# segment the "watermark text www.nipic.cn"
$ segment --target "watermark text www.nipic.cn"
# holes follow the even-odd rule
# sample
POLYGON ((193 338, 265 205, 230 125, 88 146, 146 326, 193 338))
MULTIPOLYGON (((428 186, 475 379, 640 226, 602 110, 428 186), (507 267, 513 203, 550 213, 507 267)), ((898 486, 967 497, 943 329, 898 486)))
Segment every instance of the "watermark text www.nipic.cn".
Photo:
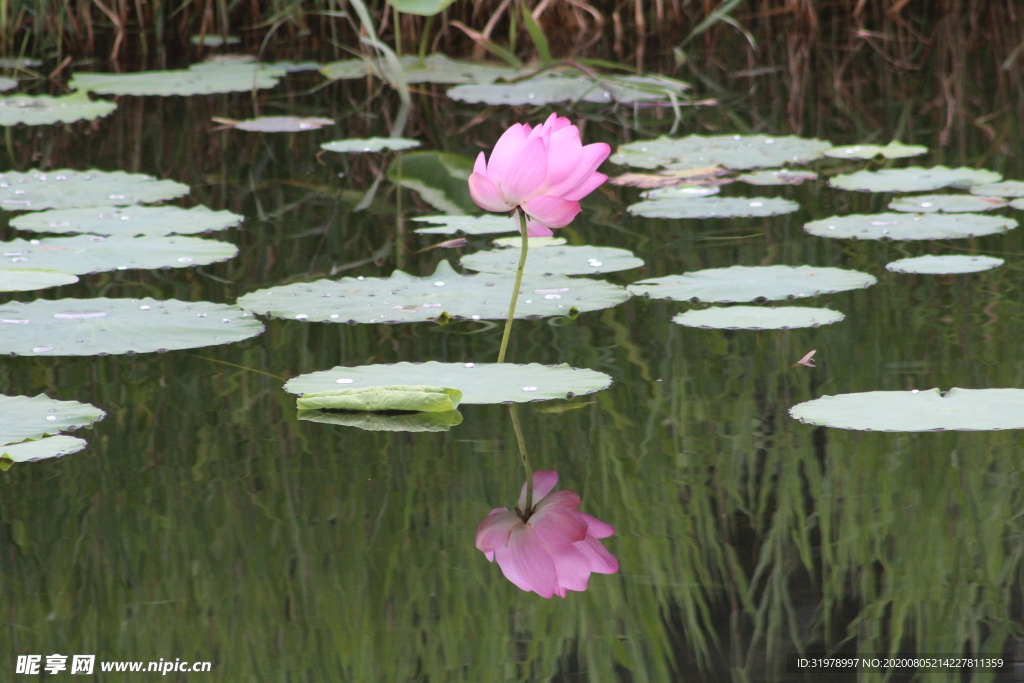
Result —
MULTIPOLYGON (((63 673, 93 675, 96 668, 96 655, 75 655, 69 656, 58 654, 51 655, 19 655, 16 661, 15 674, 37 675, 43 672, 50 674, 63 673)), ((159 673, 163 675, 174 672, 211 672, 211 662, 192 662, 179 660, 165 660, 161 658, 159 661, 99 661, 99 672, 142 672, 159 673)))

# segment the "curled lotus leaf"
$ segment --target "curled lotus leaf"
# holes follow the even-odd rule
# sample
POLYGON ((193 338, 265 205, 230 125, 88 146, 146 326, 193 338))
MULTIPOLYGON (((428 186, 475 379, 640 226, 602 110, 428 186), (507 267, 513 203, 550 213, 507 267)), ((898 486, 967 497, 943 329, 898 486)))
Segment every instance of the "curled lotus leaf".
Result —
MULTIPOLYGON (((514 281, 513 274, 459 275, 446 260, 441 261, 432 276, 418 277, 397 270, 388 278, 361 277, 298 283, 255 291, 240 298, 237 305, 262 315, 313 322, 392 323, 435 321, 446 318, 484 320, 505 318, 514 281)), ((610 308, 628 299, 628 293, 622 288, 606 282, 558 276, 526 275, 521 285, 516 318, 572 316, 576 313, 610 308)))
POLYGON ((850 174, 838 175, 830 179, 830 185, 835 188, 854 191, 900 193, 898 192, 924 192, 937 190, 946 187, 966 189, 976 185, 995 183, 1001 179, 1001 175, 992 171, 964 167, 950 168, 943 166, 937 166, 929 168, 917 167, 871 171, 865 170, 850 174))
POLYGON ((872 159, 879 156, 889 159, 912 157, 927 153, 927 147, 915 145, 906 145, 897 141, 893 141, 884 146, 872 144, 859 144, 834 147, 824 152, 825 156, 839 158, 872 159))
POLYGON ((989 270, 1003 265, 1004 260, 995 257, 963 255, 926 255, 918 257, 901 259, 886 264, 886 269, 893 272, 923 274, 958 274, 979 272, 989 270))
POLYGON ((1024 390, 1012 388, 982 389, 953 388, 946 392, 934 388, 927 390, 895 391, 876 391, 826 396, 793 406, 789 411, 791 416, 807 424, 852 430, 894 432, 914 432, 954 430, 965 431, 1024 429, 1024 390))
POLYGON ((41 172, 36 170, 0 173, 0 208, 10 211, 75 208, 110 205, 123 206, 161 201, 175 198, 188 194, 190 188, 186 185, 170 180, 158 180, 149 175, 120 172, 63 170, 41 172))
POLYGON ((14 444, 27 441, 40 439, 67 431, 89 426, 105 417, 106 413, 93 405, 67 400, 56 400, 41 394, 34 397, 0 395, 0 445, 14 444))
POLYGON ((70 209, 51 210, 23 214, 11 220, 10 226, 23 231, 43 233, 89 234, 105 236, 134 237, 140 235, 162 236, 172 234, 192 234, 223 230, 240 224, 244 216, 227 211, 213 211, 203 205, 188 209, 172 206, 130 206, 126 207, 102 206, 70 209))
POLYGON ((790 213, 799 209, 799 204, 788 199, 759 197, 751 198, 723 197, 674 197, 665 193, 675 187, 652 191, 653 198, 632 205, 626 208, 631 214, 654 218, 709 218, 760 217, 790 213))
POLYGON ((1004 207, 1008 204, 1007 200, 998 197, 978 196, 971 194, 936 194, 932 195, 918 195, 898 197, 888 204, 888 208, 895 211, 921 213, 932 213, 936 212, 953 213, 959 213, 990 210, 1004 207))
POLYGON ((753 330, 788 329, 816 327, 841 321, 845 316, 840 312, 829 309, 797 306, 776 307, 744 306, 730 306, 687 311, 674 317, 673 322, 689 327, 708 329, 753 330))
POLYGON ((29 291, 76 283, 79 278, 72 274, 54 270, 34 269, 0 268, 0 292, 29 291))
POLYGON ((922 214, 900 213, 883 213, 879 214, 856 214, 837 216, 810 222, 804 225, 804 231, 816 236, 834 238, 907 241, 963 238, 1002 233, 1017 226, 1017 221, 1008 218, 967 213, 945 214, 940 213, 922 214))
POLYGON ((684 138, 661 137, 653 140, 639 141, 621 145, 609 159, 614 163, 649 169, 663 167, 678 169, 713 166, 721 166, 737 170, 778 167, 787 164, 800 164, 820 158, 825 150, 831 148, 831 143, 823 140, 802 138, 794 136, 736 135, 703 136, 692 135, 684 138))
POLYGON ((45 96, 13 95, 0 98, 0 126, 13 126, 18 124, 33 125, 42 125, 60 123, 68 123, 80 120, 93 120, 109 115, 117 108, 116 103, 103 100, 90 100, 88 94, 83 91, 57 97, 45 96))
POLYGON ((455 388, 418 385, 388 385, 337 389, 328 391, 306 393, 297 399, 297 408, 305 410, 337 410, 370 412, 391 411, 426 412, 451 412, 457 408, 462 398, 462 392, 455 388))
POLYGON ((551 366, 536 364, 523 365, 508 363, 444 363, 431 361, 424 363, 401 363, 350 367, 339 366, 329 370, 304 374, 289 380, 283 388, 290 393, 303 395, 307 393, 335 390, 341 387, 358 388, 389 385, 399 382, 413 382, 418 384, 456 388, 462 391, 462 404, 489 404, 552 400, 592 393, 608 388, 612 381, 608 375, 593 370, 573 368, 566 364, 551 366))
POLYGON ((298 420, 358 428, 367 431, 409 432, 444 432, 462 423, 463 418, 459 411, 402 413, 393 414, 370 412, 327 412, 319 410, 298 410, 298 420))
POLYGON ((414 221, 424 222, 434 224, 430 227, 418 228, 414 231, 421 234, 465 234, 469 235, 494 234, 509 232, 518 232, 519 226, 518 220, 501 215, 488 214, 481 216, 447 215, 422 216, 413 218, 414 221))
POLYGON ((776 265, 772 266, 737 266, 704 270, 644 280, 630 285, 627 289, 634 295, 660 299, 722 303, 749 302, 759 300, 779 300, 801 298, 868 287, 878 282, 874 276, 857 271, 826 267, 776 265))
POLYGON ((247 312, 233 306, 204 302, 185 302, 174 300, 93 298, 86 299, 36 300, 28 303, 12 302, 0 305, 0 353, 29 356, 78 356, 156 352, 234 343, 260 334, 264 327, 247 312))
MULTIPOLYGON (((618 248, 590 246, 550 246, 534 251, 528 251, 524 273, 537 275, 544 274, 572 275, 596 274, 626 270, 642 267, 645 263, 630 251, 618 248)), ((460 263, 464 268, 485 273, 513 273, 517 270, 521 252, 519 248, 502 248, 478 252, 462 257, 460 263)))
POLYGON ((291 69, 288 63, 275 64, 227 62, 220 61, 194 64, 187 69, 179 70, 149 71, 116 74, 106 73, 76 73, 67 85, 71 89, 111 95, 158 96, 187 96, 249 91, 275 87, 280 79, 291 69))
POLYGON ((1024 181, 1009 180, 1000 182, 973 186, 970 189, 970 193, 988 197, 1024 197, 1024 181))
POLYGON ((189 237, 158 237, 154 236, 105 238, 97 236, 79 235, 79 236, 0 242, 0 267, 11 269, 45 269, 61 271, 78 275, 117 270, 193 267, 223 261, 234 257, 238 252, 237 246, 227 242, 189 237))
POLYGON ((81 451, 87 446, 87 441, 79 438, 63 435, 44 438, 40 440, 7 445, 0 445, 0 471, 4 471, 14 464, 41 460, 59 457, 81 451))
POLYGON ((386 138, 374 137, 362 139, 356 138, 332 141, 321 144, 321 148, 330 151, 342 153, 356 153, 379 152, 386 150, 396 151, 413 148, 420 146, 420 141, 404 138, 386 138))
POLYGON ((240 130, 254 132, 298 132, 316 130, 335 123, 333 119, 321 117, 275 116, 264 116, 251 119, 232 122, 231 127, 240 130))
POLYGON ((448 97, 466 102, 496 105, 524 105, 541 106, 557 102, 628 103, 651 101, 664 101, 680 97, 689 86, 681 81, 659 76, 605 76, 594 78, 582 75, 569 75, 558 73, 547 73, 508 84, 488 83, 470 83, 457 86, 447 92, 448 97))
POLYGON ((818 179, 817 173, 805 170, 775 169, 766 169, 738 175, 737 180, 750 184, 760 186, 791 185, 799 185, 806 181, 818 179))

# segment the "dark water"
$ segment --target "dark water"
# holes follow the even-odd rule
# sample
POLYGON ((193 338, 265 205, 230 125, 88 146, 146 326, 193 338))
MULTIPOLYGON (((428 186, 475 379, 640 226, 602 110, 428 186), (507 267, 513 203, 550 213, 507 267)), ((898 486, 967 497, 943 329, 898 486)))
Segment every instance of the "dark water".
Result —
MULTIPOLYGON (((109 415, 84 435, 90 448, 65 458, 15 466, 0 475, 0 680, 12 680, 15 654, 95 654, 103 660, 199 659, 214 663, 211 674, 172 674, 167 680, 286 681, 670 681, 856 680, 854 674, 787 675, 784 658, 797 650, 875 653, 1015 653, 1022 626, 1021 587, 1024 520, 1022 443, 1019 432, 880 434, 812 428, 787 416, 792 404, 826 394, 882 389, 1024 387, 1021 233, 934 243, 851 242, 810 237, 801 224, 835 214, 883 211, 891 196, 843 192, 816 181, 794 188, 724 187, 722 196, 782 196, 800 201, 800 212, 766 219, 658 220, 632 218, 625 210, 638 191, 606 186, 584 201, 584 213, 561 234, 572 243, 627 247, 647 262, 643 268, 607 276, 617 284, 708 267, 769 264, 834 266, 871 272, 880 282, 868 289, 806 300, 845 312, 846 321, 817 329, 733 333, 685 328, 669 322, 686 304, 639 299, 579 318, 517 321, 509 356, 514 362, 567 363, 612 375, 611 389, 572 401, 527 404, 520 413, 535 468, 559 470, 562 486, 579 492, 586 510, 618 528, 606 544, 621 562, 619 575, 593 575, 589 591, 549 600, 517 590, 473 546, 475 527, 492 507, 511 505, 523 478, 506 406, 464 406, 464 423, 446 433, 376 433, 297 420, 293 396, 280 389, 285 378, 342 365, 435 360, 489 362, 496 358, 501 326, 476 322, 357 326, 270 321, 261 337, 234 345, 141 356, 0 359, 0 391, 92 402, 109 415), (952 277, 891 274, 884 263, 925 253, 981 253, 1007 259, 994 271, 952 277), (792 365, 815 348, 816 369, 792 365)), ((383 156, 316 155, 323 141, 384 132, 393 101, 368 96, 361 84, 327 86, 306 73, 267 93, 193 98, 121 98, 117 113, 97 123, 7 130, 9 168, 92 168, 146 172, 193 185, 187 201, 246 214, 244 226, 220 236, 239 245, 242 254, 228 263, 188 270, 103 273, 40 295, 174 298, 227 302, 258 288, 332 275, 389 275, 399 257, 408 272, 430 274, 438 260, 489 246, 489 238, 471 238, 467 249, 418 251, 445 238, 404 235, 400 258, 394 244, 401 218, 435 212, 406 189, 399 195, 385 179, 368 211, 352 213, 381 166, 383 156), (213 130, 210 116, 243 118, 259 112, 335 116, 339 124, 319 132, 267 135, 213 130)), ((514 120, 542 121, 549 112, 497 109, 482 123, 469 125, 482 109, 456 105, 424 86, 408 132, 430 148, 474 156, 514 120)), ((668 130, 666 117, 581 106, 571 116, 586 121, 585 138, 615 143, 668 130)), ((755 119, 744 105, 725 112, 688 110, 679 132, 786 132, 781 118, 755 119)), ((1011 178, 1024 178, 1020 161, 970 137, 920 160, 922 165, 979 161, 1011 178)), ((923 128, 903 142, 935 145, 934 131, 923 128)), ((867 166, 828 162, 819 169, 829 173, 867 166)), ((32 293, 0 296, 0 302, 38 298, 32 293)), ((931 674, 925 680, 962 680, 952 674, 931 674)), ((857 143, 844 129, 832 140, 857 143)), ((1004 109, 996 125, 1020 115, 1004 109)), ((877 132, 883 143, 898 124, 877 132)))

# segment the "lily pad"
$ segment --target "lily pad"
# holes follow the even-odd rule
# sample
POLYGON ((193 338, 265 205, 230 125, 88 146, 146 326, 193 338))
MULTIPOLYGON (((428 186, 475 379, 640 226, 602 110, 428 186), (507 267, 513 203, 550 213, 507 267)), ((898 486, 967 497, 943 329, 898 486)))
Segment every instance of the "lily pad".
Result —
MULTIPOLYGON (((429 56, 421 63, 417 55, 405 55, 399 59, 406 82, 411 84, 420 83, 456 84, 468 83, 481 84, 492 83, 500 79, 511 79, 519 77, 529 72, 498 65, 449 59, 441 54, 434 54, 429 56)), ((378 64, 370 60, 353 59, 328 63, 321 68, 321 73, 330 80, 365 78, 369 75, 385 79, 378 64)))
POLYGON ((932 213, 936 212, 953 213, 983 211, 1006 207, 1008 201, 1002 198, 985 196, 978 196, 971 194, 936 194, 934 195, 919 195, 898 197, 888 204, 888 208, 895 211, 922 213, 932 213))
POLYGON ((445 363, 430 361, 425 363, 401 363, 352 367, 339 366, 329 370, 301 375, 290 380, 283 386, 286 391, 295 394, 333 390, 343 386, 354 388, 389 385, 398 382, 411 382, 429 385, 453 387, 463 391, 462 404, 491 404, 564 399, 572 396, 593 393, 607 388, 613 380, 608 375, 593 370, 573 368, 566 364, 551 366, 536 364, 523 365, 508 363, 445 363))
POLYGON ((37 440, 8 445, 0 445, 0 471, 8 469, 12 464, 35 461, 63 456, 83 450, 88 445, 86 440, 70 436, 60 435, 37 440))
POLYGON ((387 414, 364 412, 351 412, 343 413, 314 410, 299 410, 297 416, 299 420, 359 428, 368 431, 409 432, 444 432, 463 422, 463 417, 457 410, 449 412, 428 412, 393 414, 387 414))
POLYGON ((1013 200, 1010 204, 1011 207, 1020 210, 1024 210, 1024 198, 1022 198, 1013 200))
POLYGON ((415 232, 422 234, 464 234, 471 235, 492 234, 510 232, 518 232, 519 224, 517 219, 501 215, 488 214, 481 216, 451 215, 419 216, 411 220, 436 224, 436 227, 417 228, 415 232))
POLYGON ((195 35, 191 36, 190 41, 193 45, 209 47, 221 47, 227 45, 233 45, 241 43, 241 39, 237 36, 214 34, 206 34, 204 35, 195 35))
POLYGON ((725 303, 802 298, 868 287, 878 282, 874 276, 857 271, 826 267, 773 265, 775 266, 737 266, 704 270, 640 281, 627 287, 632 294, 660 299, 725 303))
POLYGON ((818 179, 817 173, 803 170, 773 169, 771 170, 762 170, 744 174, 738 176, 737 180, 753 185, 764 186, 787 185, 799 185, 806 181, 818 179))
POLYGON ((58 123, 68 123, 80 120, 93 120, 109 115, 117 108, 116 103, 103 100, 91 100, 85 91, 57 97, 45 96, 13 95, 0 98, 0 126, 13 126, 18 124, 35 125, 42 125, 58 123))
POLYGON ((937 387, 929 390, 893 391, 877 391, 826 396, 796 405, 790 409, 791 416, 807 424, 854 430, 891 432, 911 432, 955 430, 966 431, 1024 429, 1024 390, 1011 388, 978 390, 954 388, 942 394, 937 387))
POLYGON ((705 196, 718 193, 719 186, 733 182, 734 178, 726 177, 731 172, 719 166, 708 166, 708 167, 684 169, 665 169, 653 174, 633 173, 626 173, 610 179, 609 184, 633 186, 644 189, 667 188, 675 188, 681 196, 705 196))
POLYGON ((120 172, 88 171, 65 170, 45 171, 31 170, 23 173, 15 172, 0 173, 0 208, 8 211, 76 208, 109 205, 123 206, 140 203, 156 202, 175 198, 188 194, 190 188, 186 185, 170 180, 158 180, 149 175, 120 172))
POLYGON ((918 257, 900 259, 886 265, 886 269, 893 272, 924 274, 956 274, 980 272, 992 269, 1002 265, 1005 261, 999 258, 984 256, 954 255, 927 255, 918 257))
POLYGON ((37 290, 57 286, 72 284, 78 281, 78 277, 69 273, 51 270, 39 269, 22 269, 0 268, 0 292, 27 291, 37 290))
POLYGON ((626 207, 631 214, 647 217, 668 218, 708 218, 759 217, 783 214, 793 212, 799 209, 799 204, 788 199, 758 197, 754 198, 718 197, 688 198, 653 193, 664 193, 672 187, 664 190, 652 190, 652 198, 626 207))
POLYGON ((386 149, 395 151, 419 147, 421 142, 405 138, 383 138, 375 137, 363 139, 356 138, 333 141, 321 144, 321 148, 330 151, 344 153, 379 152, 386 149))
POLYGON ((185 302, 174 300, 94 298, 85 299, 37 300, 29 303, 13 302, 0 305, 0 353, 30 356, 78 356, 140 353, 202 347, 238 342, 260 334, 263 330, 262 324, 237 307, 207 302, 185 302))
POLYGON ((266 116, 234 122, 230 125, 235 129, 253 132, 298 132, 316 130, 335 123, 333 119, 318 117, 274 116, 266 116))
POLYGON ((34 68, 42 65, 44 61, 37 59, 18 57, 2 57, 0 60, 0 68, 19 69, 34 68))
POLYGON ((298 408, 304 410, 337 410, 370 412, 393 411, 422 412, 453 412, 461 402, 462 392, 455 388, 414 385, 389 385, 341 389, 303 394, 297 401, 298 408))
POLYGON ((889 159, 913 157, 923 154, 928 151, 927 147, 914 145, 906 145, 897 141, 893 141, 884 146, 869 144, 851 145, 834 147, 824 152, 825 156, 839 158, 871 159, 880 156, 889 159))
MULTIPOLYGON (((544 236, 542 237, 528 237, 528 248, 530 249, 565 245, 568 241, 563 237, 544 236)), ((493 240, 493 244, 498 247, 505 248, 521 248, 521 236, 514 236, 493 240)))
POLYGON ((19 82, 15 79, 4 77, 0 77, 0 91, 7 91, 12 89, 18 86, 19 82))
POLYGON ((423 200, 437 210, 446 213, 456 214, 463 213, 475 213, 480 210, 469 194, 468 178, 472 172, 473 162, 466 157, 455 154, 436 152, 413 152, 403 156, 401 162, 392 164, 388 167, 387 174, 389 180, 409 189, 416 191, 423 200))
POLYGON ((159 96, 186 96, 248 91, 274 87, 289 69, 287 64, 273 64, 226 62, 202 62, 183 70, 149 71, 119 74, 101 73, 77 73, 68 83, 68 88, 110 95, 159 96))
POLYGON ((1024 197, 1024 181, 1010 180, 1002 182, 972 186, 970 190, 972 194, 976 194, 988 197, 1024 197))
MULTIPOLYGON (((419 278, 397 270, 388 278, 346 278, 294 284, 260 290, 245 295, 236 302, 239 306, 263 315, 313 322, 390 323, 435 321, 445 317, 460 319, 503 319, 507 316, 509 298, 514 284, 514 274, 458 275, 447 261, 441 261, 433 275, 419 278)), ((625 289, 606 282, 575 278, 526 275, 522 281, 516 318, 563 316, 613 307, 629 298, 625 289)))
POLYGON ((733 169, 771 168, 789 164, 800 164, 820 158, 825 150, 831 148, 831 144, 825 140, 801 138, 796 136, 734 135, 706 136, 693 135, 683 138, 661 137, 653 140, 639 141, 623 145, 608 159, 614 163, 651 169, 663 166, 670 168, 687 168, 713 166, 722 166, 733 169))
POLYGON ((810 222, 804 225, 804 231, 816 236, 834 238, 884 240, 927 240, 963 238, 1002 233, 1017 226, 1017 221, 1008 218, 967 213, 961 214, 930 214, 885 213, 881 214, 856 214, 837 216, 810 222))
POLYGON ((131 206, 125 207, 103 206, 96 207, 54 210, 23 214, 11 220, 11 227, 27 232, 49 233, 92 234, 104 236, 131 237, 141 235, 162 236, 172 234, 192 234, 223 230, 236 226, 243 220, 243 216, 227 211, 213 211, 202 205, 189 209, 172 206, 131 206))
POLYGON ((568 75, 560 73, 545 73, 534 77, 508 84, 488 83, 468 83, 454 87, 447 92, 448 97, 465 102, 498 105, 522 105, 541 106, 557 102, 628 103, 651 101, 663 101, 680 96, 689 86, 683 82, 664 77, 606 76, 596 78, 580 75, 568 75))
MULTIPOLYGON (((62 432, 88 426, 103 419, 107 413, 93 405, 72 401, 55 400, 41 394, 34 397, 0 395, 0 445, 13 444, 29 440, 36 440, 62 432)), ((0 326, 5 321, 0 320, 0 326)))
POLYGON ((226 260, 238 255, 237 246, 227 242, 189 237, 104 237, 81 235, 73 237, 50 238, 41 240, 0 242, 0 267, 11 269, 44 269, 61 271, 77 275, 116 270, 193 267, 226 260))
POLYGON ((404 13, 425 16, 432 16, 438 14, 448 7, 455 0, 389 0, 397 11, 404 13))
POLYGON ((830 309, 792 306, 778 308, 739 306, 717 307, 700 310, 693 310, 674 316, 672 321, 681 325, 706 329, 757 330, 806 328, 835 323, 844 319, 844 314, 830 309))
MULTIPOLYGON (((628 250, 609 247, 585 246, 546 247, 535 251, 528 251, 524 273, 530 274, 550 274, 567 275, 596 274, 626 270, 642 267, 645 263, 628 250)), ((464 268, 484 273, 516 273, 521 253, 520 249, 510 248, 499 249, 478 252, 462 257, 460 263, 464 268)))
POLYGON ((992 171, 962 167, 953 169, 943 166, 936 166, 931 168, 915 167, 869 171, 865 170, 854 173, 835 176, 830 181, 830 186, 841 189, 855 191, 896 193, 901 192, 918 192, 933 191, 945 187, 965 189, 977 185, 997 182, 1001 179, 1001 175, 992 171))

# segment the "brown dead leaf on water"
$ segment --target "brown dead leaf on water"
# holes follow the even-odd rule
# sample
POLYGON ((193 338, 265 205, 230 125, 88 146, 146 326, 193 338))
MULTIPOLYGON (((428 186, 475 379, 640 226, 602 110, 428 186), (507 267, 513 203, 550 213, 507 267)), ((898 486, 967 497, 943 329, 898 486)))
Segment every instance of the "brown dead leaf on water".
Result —
POLYGON ((634 186, 643 189, 653 189, 683 185, 698 186, 716 186, 730 183, 735 180, 730 177, 725 177, 730 171, 718 166, 705 167, 688 169, 670 169, 661 171, 655 174, 627 173, 609 180, 612 185, 634 186))
POLYGON ((797 364, 803 365, 809 367, 817 367, 815 363, 813 358, 816 353, 816 350, 811 350, 802 358, 795 363, 794 363, 792 367, 796 367, 797 364))

